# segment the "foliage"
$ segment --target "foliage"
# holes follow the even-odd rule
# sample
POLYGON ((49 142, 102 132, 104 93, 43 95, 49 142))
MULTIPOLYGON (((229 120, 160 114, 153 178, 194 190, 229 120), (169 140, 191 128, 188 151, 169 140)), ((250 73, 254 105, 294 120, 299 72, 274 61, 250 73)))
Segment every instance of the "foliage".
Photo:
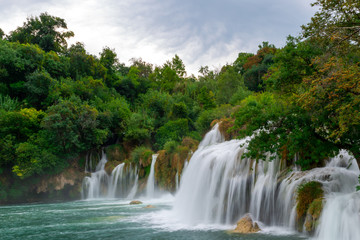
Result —
POLYGON ((309 41, 305 41, 301 42, 297 39, 293 37, 289 36, 285 47, 277 51, 273 58, 274 64, 270 66, 269 71, 265 77, 265 83, 267 87, 285 93, 290 93, 295 92, 304 77, 311 75, 314 71, 314 68, 312 64, 312 59, 320 54, 321 54, 321 49, 315 44, 309 41))
POLYGON ((134 149, 131 154, 131 162, 136 164, 140 164, 144 167, 145 167, 151 164, 151 157, 153 153, 152 151, 144 146, 139 146, 134 149))
POLYGON ((333 144, 324 140, 317 135, 311 125, 310 117, 304 112, 274 95, 268 93, 264 93, 256 96, 250 96, 243 101, 235 115, 236 117, 234 129, 238 131, 241 137, 253 135, 248 146, 248 152, 244 155, 256 159, 265 159, 268 153, 274 154, 286 160, 290 165, 296 157, 296 162, 305 170, 322 163, 326 158, 334 156, 340 150, 333 144))
POLYGON ((333 142, 339 142, 345 145, 353 145, 360 146, 359 138, 360 122, 360 67, 356 64, 347 64, 341 59, 335 58, 331 58, 327 63, 320 63, 315 73, 304 80, 304 85, 307 89, 307 91, 299 95, 299 104, 306 110, 313 113, 311 119, 318 133, 325 138, 333 142))
POLYGON ((232 114, 233 110, 233 108, 229 105, 222 105, 217 108, 212 110, 208 110, 201 112, 199 116, 196 121, 195 125, 197 130, 200 134, 204 134, 210 127, 211 123, 216 119, 225 118, 223 117, 228 117, 232 114))
POLYGON ((99 146, 103 144, 108 134, 108 130, 99 128, 98 116, 99 114, 97 110, 86 103, 81 101, 78 97, 73 97, 68 100, 62 100, 57 104, 50 107, 47 112, 47 116, 43 119, 42 125, 47 132, 49 139, 61 148, 62 153, 79 152, 99 146))
POLYGON ((16 98, 14 99, 13 99, 9 96, 4 95, 4 96, 0 94, 0 111, 3 110, 8 111, 12 111, 16 110, 19 106, 19 103, 16 98))
POLYGON ((181 141, 182 137, 186 136, 189 130, 188 129, 188 120, 186 119, 177 119, 179 120, 169 121, 157 130, 157 132, 155 136, 156 141, 156 145, 161 149, 164 145, 167 142, 172 140, 175 141, 181 141))
POLYGON ((358 48, 360 41, 359 35, 360 27, 359 25, 360 21, 360 17, 358 13, 360 7, 360 3, 357 1, 346 1, 336 0, 332 1, 324 0, 316 0, 311 6, 318 6, 318 10, 312 18, 310 23, 302 26, 303 32, 301 36, 317 41, 319 45, 327 46, 330 50, 336 54, 343 53, 350 53, 355 49, 352 47, 358 48))
POLYGON ((176 149, 179 144, 175 141, 173 140, 169 140, 171 141, 167 141, 164 145, 164 151, 165 149, 167 153, 174 153, 176 149))
POLYGON ((61 18, 52 16, 46 13, 41 13, 39 17, 29 17, 22 27, 18 27, 15 31, 10 32, 10 35, 8 36, 8 40, 14 42, 37 44, 45 51, 61 52, 66 49, 67 43, 65 40, 75 35, 72 31, 63 31, 68 28, 65 20, 61 18))

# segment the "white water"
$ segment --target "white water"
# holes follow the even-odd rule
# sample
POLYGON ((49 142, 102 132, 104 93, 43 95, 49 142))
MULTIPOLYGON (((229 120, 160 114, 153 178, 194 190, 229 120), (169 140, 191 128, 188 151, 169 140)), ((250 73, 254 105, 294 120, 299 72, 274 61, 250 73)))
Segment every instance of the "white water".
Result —
POLYGON ((174 207, 175 214, 184 222, 191 224, 233 224, 245 214, 250 213, 264 228, 271 227, 281 227, 292 231, 296 231, 296 214, 295 199, 297 187, 303 183, 315 180, 322 183, 327 201, 324 209, 317 235, 321 239, 360 239, 357 229, 349 221, 338 222, 345 218, 350 220, 359 226, 359 203, 359 194, 348 194, 355 191, 359 169, 355 160, 345 152, 340 153, 344 157, 337 156, 325 167, 302 172, 295 169, 289 173, 281 173, 280 161, 277 159, 270 162, 266 161, 257 162, 241 157, 246 150, 247 139, 224 142, 216 125, 205 137, 192 157, 186 170, 181 179, 179 190, 176 196, 174 207), (350 206, 343 204, 352 198, 354 203, 350 206), (328 234, 329 230, 337 231, 338 234, 328 234), (332 225, 339 226, 335 229, 332 225), (338 218, 328 216, 338 216, 338 218))
POLYGON ((151 166, 149 176, 147 181, 146 192, 146 197, 149 198, 154 198, 155 196, 155 166, 156 160, 158 156, 158 154, 154 154, 152 155, 152 159, 151 166))
POLYGON ((127 166, 123 163, 122 163, 115 167, 110 176, 105 172, 105 165, 107 161, 106 155, 103 151, 101 159, 97 165, 95 171, 91 173, 91 176, 85 177, 83 181, 82 194, 83 199, 106 198, 132 198, 136 196, 137 190, 138 176, 136 167, 134 170, 131 166, 127 166))
POLYGON ((335 192, 330 192, 326 197, 326 202, 320 220, 320 224, 316 231, 316 238, 319 240, 360 240, 360 192, 353 192, 357 184, 357 177, 359 174, 359 169, 357 163, 344 151, 326 166, 335 167, 347 167, 348 174, 353 176, 348 182, 343 182, 339 184, 339 191, 335 192))

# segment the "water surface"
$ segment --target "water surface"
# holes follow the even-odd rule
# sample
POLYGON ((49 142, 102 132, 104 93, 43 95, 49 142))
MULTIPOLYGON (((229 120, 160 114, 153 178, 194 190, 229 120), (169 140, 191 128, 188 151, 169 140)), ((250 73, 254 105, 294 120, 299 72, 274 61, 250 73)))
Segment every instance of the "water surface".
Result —
POLYGON ((263 240, 267 239, 292 240, 305 238, 298 235, 276 230, 260 233, 247 235, 237 234, 230 234, 226 231, 230 229, 234 226, 198 225, 194 226, 185 224, 177 221, 171 210, 173 199, 170 197, 157 200, 143 200, 144 204, 138 205, 129 205, 129 200, 103 200, 81 201, 62 203, 17 205, 0 207, 0 239, 4 240, 9 239, 122 239, 155 239, 159 240, 164 239, 183 239, 189 240, 194 239, 198 240, 227 239, 263 240), (155 208, 143 208, 148 204, 152 204, 155 208))

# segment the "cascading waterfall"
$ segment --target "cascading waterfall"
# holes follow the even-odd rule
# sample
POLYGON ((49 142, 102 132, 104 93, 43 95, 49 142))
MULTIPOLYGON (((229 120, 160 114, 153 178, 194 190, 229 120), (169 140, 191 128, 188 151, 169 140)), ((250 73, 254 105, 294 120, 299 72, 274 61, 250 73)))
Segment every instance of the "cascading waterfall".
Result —
POLYGON ((346 182, 339 183, 339 191, 329 193, 326 197, 326 201, 320 220, 320 224, 316 231, 316 238, 319 240, 335 240, 339 239, 346 240, 356 240, 360 239, 360 192, 353 192, 357 184, 357 177, 360 173, 357 165, 355 161, 349 162, 345 160, 349 158, 348 157, 346 152, 341 152, 340 157, 334 158, 334 160, 328 164, 328 167, 344 167, 348 166, 347 168, 349 172, 353 172, 353 178, 346 182))
POLYGON ((111 174, 110 178, 109 191, 107 197, 114 198, 122 197, 133 198, 135 195, 137 190, 138 184, 138 179, 137 168, 132 169, 132 166, 128 166, 124 164, 126 163, 122 163, 117 166, 114 169, 111 174))
POLYGON ((86 176, 83 181, 82 192, 82 198, 89 198, 89 199, 101 197, 105 195, 107 191, 107 187, 109 183, 109 178, 105 170, 105 165, 107 161, 106 155, 103 151, 101 159, 97 165, 95 171, 96 172, 92 172, 90 177, 86 176))
MULTIPOLYGON (((317 181, 322 183, 326 198, 329 198, 324 210, 322 219, 326 215, 331 205, 341 205, 340 199, 333 203, 330 196, 333 194, 348 193, 354 192, 359 169, 355 160, 345 152, 336 157, 324 168, 317 168, 307 171, 298 171, 294 168, 291 172, 282 172, 279 158, 272 161, 255 161, 242 157, 246 149, 249 138, 224 142, 216 124, 213 129, 208 133, 200 144, 198 149, 193 155, 186 170, 183 174, 175 201, 174 208, 176 215, 186 223, 195 224, 208 223, 233 224, 246 213, 250 213, 256 221, 260 221, 267 226, 278 226, 296 230, 296 209, 295 202, 296 190, 300 184, 311 181, 317 181)), ((322 227, 327 221, 321 220, 318 236, 322 239, 330 239, 326 236, 321 238, 322 234, 322 227)), ((358 209, 354 201, 354 205, 349 212, 357 214, 354 218, 358 221, 358 209)), ((342 197, 357 199, 358 194, 351 194, 342 197)), ((336 239, 355 239, 346 237, 336 239)), ((332 226, 323 226, 327 229, 332 226)), ((348 230, 344 226, 342 230, 348 230)), ((344 211, 347 206, 343 206, 344 211)))
POLYGON ((105 170, 105 165, 107 161, 106 155, 103 151, 101 159, 97 165, 95 171, 91 173, 91 176, 86 176, 83 181, 82 192, 82 199, 105 198, 132 198, 136 195, 137 191, 138 176, 137 172, 137 168, 133 168, 122 163, 115 167, 110 176, 105 170))
POLYGON ((158 154, 154 154, 152 155, 152 159, 149 176, 147 181, 146 192, 146 197, 149 198, 154 198, 155 196, 155 166, 156 160, 158 156, 158 154))
POLYGON ((177 191, 179 187, 179 173, 178 170, 175 176, 176 190, 177 191))

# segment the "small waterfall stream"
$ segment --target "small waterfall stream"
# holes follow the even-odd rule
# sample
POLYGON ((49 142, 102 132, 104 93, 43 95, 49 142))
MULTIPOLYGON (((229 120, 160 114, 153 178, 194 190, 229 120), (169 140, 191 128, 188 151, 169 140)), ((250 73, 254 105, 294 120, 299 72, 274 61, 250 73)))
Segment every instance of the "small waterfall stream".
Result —
POLYGON ((136 167, 128 166, 122 163, 115 167, 109 176, 105 170, 105 165, 107 162, 106 154, 103 152, 100 160, 96 167, 95 172, 92 172, 90 176, 86 176, 83 181, 82 192, 82 199, 107 198, 132 198, 136 196, 137 190, 138 176, 136 167))
POLYGON ((159 154, 154 154, 152 155, 152 159, 149 176, 147 181, 146 192, 146 197, 149 198, 154 198, 155 196, 155 165, 158 155, 159 154))

